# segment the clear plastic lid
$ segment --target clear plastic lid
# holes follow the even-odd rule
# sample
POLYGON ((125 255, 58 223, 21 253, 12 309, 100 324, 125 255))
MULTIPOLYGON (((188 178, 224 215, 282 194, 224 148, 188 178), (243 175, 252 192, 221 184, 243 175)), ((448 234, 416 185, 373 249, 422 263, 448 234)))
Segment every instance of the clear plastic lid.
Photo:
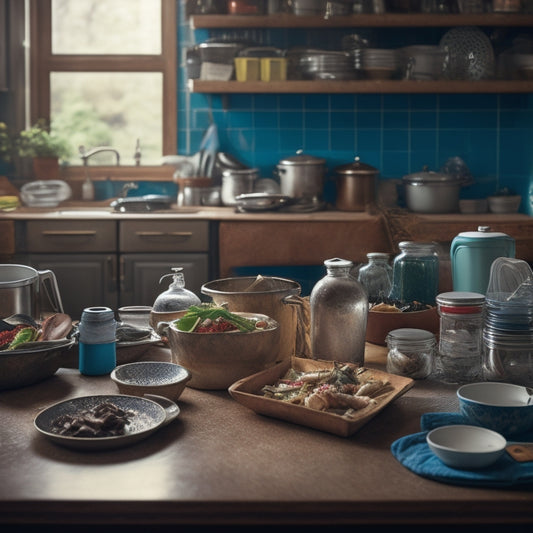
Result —
POLYGON ((526 261, 514 258, 500 257, 494 260, 491 266, 489 282, 487 292, 487 300, 497 301, 501 302, 518 303, 529 306, 533 306, 533 271, 526 261))

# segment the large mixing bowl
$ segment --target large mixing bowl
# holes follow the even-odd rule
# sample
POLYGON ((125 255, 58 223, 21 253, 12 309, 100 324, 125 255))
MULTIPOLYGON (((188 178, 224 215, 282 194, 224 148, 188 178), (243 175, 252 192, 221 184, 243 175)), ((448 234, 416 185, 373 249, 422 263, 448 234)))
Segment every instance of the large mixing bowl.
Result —
POLYGON ((212 298, 217 305, 228 304, 228 309, 233 312, 261 313, 274 319, 279 325, 280 332, 277 357, 278 361, 289 359, 294 353, 296 344, 297 312, 295 305, 290 305, 299 302, 291 302, 291 296, 298 296, 301 292, 300 284, 292 280, 276 277, 263 277, 246 276, 215 280, 205 283, 201 288, 202 293, 212 298))
POLYGON ((255 313, 240 313, 234 313, 247 318, 259 320, 265 320, 268 324, 268 328, 249 332, 236 331, 220 333, 202 333, 181 331, 177 327, 175 322, 170 323, 167 332, 173 362, 187 369, 191 374, 191 378, 187 385, 193 388, 215 390, 225 389, 238 380, 270 367, 276 363, 279 340, 279 330, 278 323, 270 317, 255 313))

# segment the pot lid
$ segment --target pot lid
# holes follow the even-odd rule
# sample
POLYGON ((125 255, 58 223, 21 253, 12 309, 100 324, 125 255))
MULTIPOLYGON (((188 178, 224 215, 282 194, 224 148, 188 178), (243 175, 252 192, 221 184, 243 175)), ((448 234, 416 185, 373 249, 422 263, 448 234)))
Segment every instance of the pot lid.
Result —
POLYGON ((433 171, 429 171, 427 166, 425 166, 422 171, 410 174, 403 177, 403 180, 408 183, 418 184, 423 183, 429 183, 433 184, 444 183, 462 183, 462 180, 458 179, 452 175, 433 171))
POLYGON ((288 157, 280 161, 278 165, 289 165, 287 166, 296 165, 321 165, 325 164, 325 159, 316 157, 309 155, 303 154, 303 150, 301 149, 297 151, 295 156, 288 157))
POLYGON ((335 173, 347 176, 360 177, 362 176, 375 175, 378 173, 378 169, 368 164, 360 162, 360 157, 356 156, 353 163, 342 165, 335 168, 335 173))

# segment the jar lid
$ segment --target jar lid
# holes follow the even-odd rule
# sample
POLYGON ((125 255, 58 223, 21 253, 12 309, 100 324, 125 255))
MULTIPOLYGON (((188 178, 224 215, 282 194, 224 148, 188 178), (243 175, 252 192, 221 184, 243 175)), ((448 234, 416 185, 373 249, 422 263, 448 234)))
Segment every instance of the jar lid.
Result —
POLYGON ((339 166, 335 168, 335 172, 344 176, 355 177, 363 177, 371 175, 372 177, 378 173, 378 169, 368 164, 360 162, 360 157, 355 157, 354 163, 347 164, 339 166))
POLYGON ((381 259, 388 260, 390 256, 390 254, 382 252, 370 252, 366 254, 366 255, 368 259, 381 259))
POLYGON ((482 294, 473 292, 451 291, 453 292, 448 292, 437 295, 436 300, 437 304, 444 306, 478 306, 483 304, 485 300, 485 296, 482 294))
POLYGON ((425 242, 405 241, 401 241, 398 245, 399 249, 403 251, 405 250, 420 251, 427 251, 436 252, 436 245, 431 242, 425 242))
POLYGON ((324 265, 328 268, 335 267, 340 267, 347 268, 353 266, 353 262, 349 260, 338 258, 333 258, 324 261, 324 265))
POLYGON ((303 154, 303 150, 301 149, 297 151, 295 156, 288 157, 284 159, 279 162, 280 165, 321 165, 325 164, 325 159, 316 157, 309 155, 303 154))
POLYGON ((435 340, 435 335, 431 332, 426 330, 411 328, 399 328, 401 329, 396 329, 389 332, 386 339, 387 341, 406 342, 424 342, 432 340, 435 340))

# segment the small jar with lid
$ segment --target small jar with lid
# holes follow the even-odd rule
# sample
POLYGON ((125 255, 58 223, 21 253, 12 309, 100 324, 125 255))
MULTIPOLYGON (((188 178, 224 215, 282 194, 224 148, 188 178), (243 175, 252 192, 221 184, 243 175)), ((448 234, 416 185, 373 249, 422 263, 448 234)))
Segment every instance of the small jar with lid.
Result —
POLYGON ((388 349, 386 368, 387 372, 415 379, 424 379, 430 376, 433 370, 433 366, 436 347, 436 339, 433 333, 425 330, 412 328, 400 328, 389 332, 386 338, 386 342, 388 349))
POLYGON ((437 378, 443 381, 453 383, 466 383, 479 380, 481 375, 481 363, 483 348, 483 313, 485 296, 479 293, 454 291, 439 294, 436 299, 438 313, 440 317, 439 348, 436 363, 436 372, 437 378))
POLYGON ((393 278, 391 291, 389 296, 393 299, 405 303, 417 302, 433 306, 438 293, 439 281, 439 260, 435 244, 422 242, 403 241, 398 244, 401 253, 395 257, 393 264, 393 278))
POLYGON ((316 359, 332 360, 356 364, 362 366, 364 362, 365 342, 368 313, 368 299, 363 287, 351 273, 353 261, 338 258, 334 258, 324 261, 327 271, 327 275, 316 283, 310 294, 311 335, 312 357, 316 359))
POLYGON ((388 297, 391 288, 392 278, 392 268, 389 262, 389 254, 378 252, 371 252, 367 254, 368 263, 364 265, 359 269, 358 276, 358 280, 363 286, 367 292, 369 302, 373 303, 382 299, 388 297))

